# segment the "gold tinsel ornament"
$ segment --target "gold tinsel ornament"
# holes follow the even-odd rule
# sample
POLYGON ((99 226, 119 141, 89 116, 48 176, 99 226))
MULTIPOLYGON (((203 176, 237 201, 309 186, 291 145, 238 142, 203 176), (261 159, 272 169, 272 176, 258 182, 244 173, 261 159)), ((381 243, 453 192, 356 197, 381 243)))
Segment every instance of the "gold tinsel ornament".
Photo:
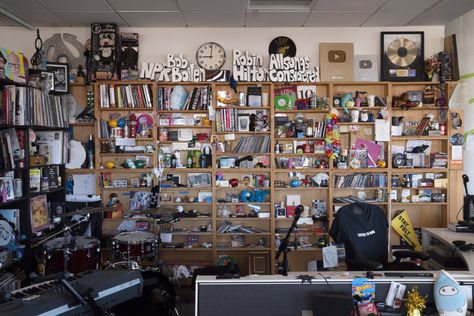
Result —
POLYGON ((426 307, 426 300, 427 296, 423 297, 418 293, 417 287, 413 287, 412 289, 408 291, 407 299, 405 305, 405 306, 407 310, 407 316, 421 316, 421 314, 424 310, 426 307))

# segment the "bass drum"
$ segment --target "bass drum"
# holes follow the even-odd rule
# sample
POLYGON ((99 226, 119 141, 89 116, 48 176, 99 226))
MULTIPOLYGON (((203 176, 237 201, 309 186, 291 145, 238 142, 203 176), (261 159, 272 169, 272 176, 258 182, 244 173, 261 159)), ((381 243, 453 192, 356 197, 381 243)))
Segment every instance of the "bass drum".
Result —
POLYGON ((159 272, 147 271, 142 271, 142 275, 144 283, 143 292, 141 297, 133 299, 116 306, 112 310, 116 316, 124 316, 135 315, 138 311, 140 316, 145 315, 175 315, 176 303, 176 293, 173 285, 165 275, 159 272))

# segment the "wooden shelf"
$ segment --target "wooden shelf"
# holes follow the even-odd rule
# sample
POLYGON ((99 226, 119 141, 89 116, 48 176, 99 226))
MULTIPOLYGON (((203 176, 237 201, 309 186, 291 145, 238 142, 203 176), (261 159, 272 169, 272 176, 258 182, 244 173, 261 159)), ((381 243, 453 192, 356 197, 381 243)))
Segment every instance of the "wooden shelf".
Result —
POLYGON ((257 155, 261 156, 262 155, 270 155, 272 154, 268 152, 266 153, 239 153, 226 152, 222 153, 215 153, 216 156, 242 156, 257 155))
MULTIPOLYGON (((136 141, 153 141, 156 139, 152 138, 140 138, 136 137, 138 138, 131 138, 134 139, 136 141)), ((116 139, 114 138, 97 138, 98 141, 113 141, 116 139)))
POLYGON ((165 202, 161 201, 160 204, 162 206, 176 206, 180 205, 191 206, 191 205, 196 206, 209 206, 213 205, 213 203, 197 202, 185 202, 187 203, 181 202, 165 202))
POLYGON ((32 197, 42 195, 46 195, 56 193, 62 191, 66 190, 65 189, 64 187, 59 187, 61 188, 58 188, 46 191, 36 192, 30 192, 29 196, 32 197))
MULTIPOLYGON (((208 248, 195 247, 191 248, 184 248, 186 247, 180 248, 167 248, 161 247, 159 251, 162 252, 167 252, 182 251, 203 252, 210 252, 214 249, 212 247, 208 248)), ((168 260, 165 262, 169 263, 168 260)))
POLYGON ((363 187, 359 188, 353 187, 350 187, 346 188, 333 188, 333 190, 367 190, 384 189, 388 189, 388 187, 363 187))
POLYGON ((210 112, 207 110, 156 110, 157 114, 166 114, 181 113, 198 114, 207 114, 210 112))
POLYGON ((226 173, 250 173, 257 172, 266 173, 270 173, 272 169, 268 168, 247 168, 249 169, 241 168, 215 168, 216 173, 217 172, 226 173))
POLYGON ((6 207, 6 206, 21 202, 27 201, 30 198, 27 196, 23 197, 22 197, 14 199, 0 203, 0 209, 6 207))
POLYGON ((320 173, 324 172, 325 173, 329 173, 330 169, 328 168, 304 168, 300 169, 274 169, 273 172, 278 173, 298 172, 303 173, 309 173, 309 172, 313 173, 315 172, 320 173))
POLYGON ((277 114, 278 113, 288 113, 286 114, 295 113, 328 113, 329 111, 329 109, 317 109, 299 110, 295 109, 287 110, 276 110, 275 108, 274 112, 277 114))
POLYGON ((153 112, 155 108, 151 107, 145 107, 119 108, 110 107, 108 108, 99 108, 99 111, 112 112, 133 112, 135 113, 139 111, 140 112, 153 112))
MULTIPOLYGON (((357 107, 347 108, 347 110, 380 110, 386 108, 383 106, 375 106, 373 107, 357 107)), ((344 111, 346 109, 342 107, 333 107, 331 108, 336 109, 340 111, 344 111)))
POLYGON ((274 188, 275 191, 289 191, 287 190, 296 191, 302 191, 311 190, 309 191, 318 190, 322 190, 322 191, 330 189, 329 187, 300 187, 296 188, 287 187, 283 188, 274 188))
POLYGON ((165 173, 200 173, 211 172, 214 170, 211 168, 164 168, 163 171, 165 173))
POLYGON ((393 141, 397 141, 416 140, 448 140, 448 136, 398 136, 394 137, 391 137, 391 140, 393 141))
POLYGON ((107 191, 151 191, 152 188, 150 187, 101 187, 100 190, 107 191))
POLYGON ((154 153, 149 153, 131 152, 124 152, 120 153, 101 153, 98 155, 103 156, 135 156, 139 155, 144 156, 152 156, 156 154, 154 153))
POLYGON ((402 187, 393 187, 392 185, 391 189, 394 190, 394 189, 399 190, 448 190, 448 188, 444 188, 426 187, 412 187, 408 188, 402 187))
POLYGON ((232 247, 222 248, 216 247, 216 250, 219 251, 231 251, 229 252, 236 251, 270 251, 271 249, 272 248, 262 247, 243 247, 245 248, 237 247, 232 247))
MULTIPOLYGON (((384 205, 388 205, 388 202, 363 202, 367 204, 384 205)), ((331 204, 335 205, 340 206, 351 204, 349 203, 345 203, 334 202, 331 204)))
POLYGON ((224 202, 218 202, 216 203, 219 207, 219 205, 229 205, 244 204, 261 205, 271 205, 271 202, 238 202, 234 203, 228 202, 222 203, 224 202))
POLYGON ((212 190, 212 187, 208 187, 194 188, 183 187, 169 188, 162 187, 161 190, 174 191, 186 191, 195 190, 193 191, 199 190, 203 190, 207 191, 212 190))
POLYGON ((313 137, 294 138, 288 138, 276 137, 273 139, 277 142, 278 141, 312 141, 323 140, 326 138, 318 137, 315 138, 313 137))
POLYGON ((388 169, 386 168, 361 168, 357 169, 332 169, 331 172, 334 173, 379 173, 388 172, 388 169))
POLYGON ((244 131, 246 132, 240 131, 229 131, 227 132, 214 132, 214 134, 222 135, 231 134, 244 135, 265 134, 272 134, 272 132, 270 131, 244 131))
POLYGON ((109 173, 107 172, 114 173, 146 173, 153 172, 153 168, 137 168, 133 169, 119 168, 114 168, 112 169, 100 169, 99 172, 104 173, 109 173))
POLYGON ((270 221, 271 219, 272 218, 267 218, 249 217, 216 217, 216 220, 220 222, 229 221, 266 221, 270 221))
POLYGON ((265 106, 255 107, 245 106, 232 105, 228 106, 218 106, 214 109, 216 110, 225 109, 231 109, 248 110, 270 110, 270 106, 265 106))
POLYGON ((156 127, 161 128, 179 128, 196 129, 210 129, 213 127, 211 126, 193 125, 168 125, 162 126, 164 125, 159 125, 156 127))
POLYGON ((67 173, 82 174, 94 173, 97 172, 97 169, 69 169, 65 168, 65 172, 67 173))
POLYGON ((391 205, 394 206, 409 206, 426 205, 447 205, 447 203, 445 202, 419 202, 411 203, 395 202, 391 202, 391 205))
POLYGON ((230 232, 228 233, 216 233, 216 236, 231 236, 235 235, 244 236, 267 236, 272 234, 270 232, 258 233, 238 233, 230 232))
POLYGON ((320 153, 282 153, 280 154, 274 154, 275 157, 299 157, 308 156, 312 157, 317 156, 327 156, 323 153, 319 154, 320 153))
POLYGON ((446 168, 391 168, 392 173, 399 174, 399 173, 403 174, 416 173, 440 173, 447 172, 450 170, 446 168))
POLYGON ((375 122, 339 122, 338 125, 375 125, 375 122))
MULTIPOLYGON (((438 111, 443 109, 444 108, 432 105, 424 105, 420 107, 413 107, 406 110, 400 107, 391 107, 391 110, 394 111, 401 111, 405 112, 410 111, 438 111)), ((448 110, 448 108, 446 106, 444 109, 448 110)))

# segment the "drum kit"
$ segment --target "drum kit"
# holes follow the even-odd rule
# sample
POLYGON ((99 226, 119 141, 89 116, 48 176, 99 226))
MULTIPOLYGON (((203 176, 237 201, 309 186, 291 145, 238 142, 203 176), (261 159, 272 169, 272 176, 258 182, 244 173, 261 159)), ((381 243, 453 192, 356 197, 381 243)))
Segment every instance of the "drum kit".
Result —
MULTIPOLYGON (((150 295, 160 293, 161 299, 151 297, 143 297, 139 300, 127 304, 141 306, 148 305, 153 310, 165 308, 169 312, 162 315, 179 315, 176 309, 175 293, 172 284, 164 273, 166 269, 163 262, 159 260, 159 251, 160 241, 155 233, 143 231, 127 231, 119 233, 112 238, 112 260, 102 265, 104 270, 113 269, 140 270, 144 278, 152 280, 148 284, 150 295), (156 300, 160 302, 157 306, 156 300)), ((112 210, 108 208, 87 208, 74 212, 62 214, 62 217, 78 215, 81 219, 66 226, 61 230, 37 243, 34 247, 42 246, 41 251, 45 275, 62 273, 66 278, 85 270, 101 268, 101 253, 100 240, 94 237, 74 236, 75 229, 80 225, 88 221, 91 213, 98 213, 112 210)), ((121 306, 119 310, 125 310, 125 306, 121 306)), ((147 287, 143 293, 147 293, 147 287)))

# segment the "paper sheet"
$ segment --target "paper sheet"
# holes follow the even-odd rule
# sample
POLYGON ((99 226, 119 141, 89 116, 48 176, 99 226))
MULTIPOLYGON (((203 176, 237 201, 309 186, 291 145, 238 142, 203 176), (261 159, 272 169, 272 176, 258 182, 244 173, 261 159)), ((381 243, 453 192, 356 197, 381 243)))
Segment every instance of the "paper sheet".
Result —
POLYGON ((94 195, 96 192, 96 179, 95 174, 80 174, 76 175, 73 175, 73 179, 74 183, 73 192, 74 195, 94 195))
POLYGON ((456 161, 460 160, 459 161, 463 159, 463 146, 461 145, 453 145, 452 148, 452 153, 451 160, 456 161))
POLYGON ((474 135, 467 135, 466 140, 465 147, 465 151, 468 152, 473 152, 474 150, 474 135))
POLYGON ((334 246, 330 246, 322 248, 323 258, 323 262, 324 268, 338 267, 338 261, 337 248, 334 246))
POLYGON ((390 141, 390 121, 388 120, 380 119, 376 119, 375 122, 375 141, 390 141))

